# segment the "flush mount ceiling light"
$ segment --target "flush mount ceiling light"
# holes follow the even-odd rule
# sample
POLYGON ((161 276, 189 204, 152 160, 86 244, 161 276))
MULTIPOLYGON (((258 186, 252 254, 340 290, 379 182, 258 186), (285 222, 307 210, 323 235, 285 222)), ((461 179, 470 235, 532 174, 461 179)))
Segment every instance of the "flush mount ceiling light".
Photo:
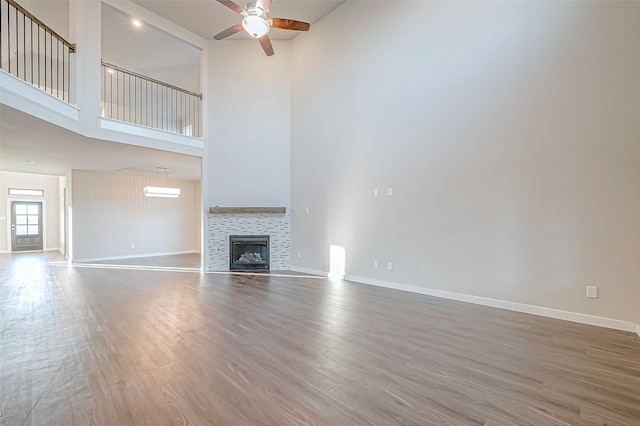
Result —
POLYGON ((133 20, 132 23, 135 27, 141 27, 142 24, 141 23, 139 20, 133 20))

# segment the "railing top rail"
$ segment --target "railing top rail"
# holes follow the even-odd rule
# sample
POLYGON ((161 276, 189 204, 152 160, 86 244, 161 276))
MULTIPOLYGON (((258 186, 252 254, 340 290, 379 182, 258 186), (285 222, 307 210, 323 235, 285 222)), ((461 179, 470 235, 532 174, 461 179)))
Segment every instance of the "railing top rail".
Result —
POLYGON ((102 61, 102 65, 106 67, 126 73, 134 76, 157 84, 198 98, 202 101, 202 94, 195 93, 187 90, 153 78, 128 70, 113 64, 102 61))
POLYGON ((61 42, 68 47, 71 53, 75 53, 76 45, 69 42, 52 29, 39 19, 19 4, 14 0, 6 0, 9 4, 25 15, 27 17, 38 24, 42 28, 56 38, 61 42))

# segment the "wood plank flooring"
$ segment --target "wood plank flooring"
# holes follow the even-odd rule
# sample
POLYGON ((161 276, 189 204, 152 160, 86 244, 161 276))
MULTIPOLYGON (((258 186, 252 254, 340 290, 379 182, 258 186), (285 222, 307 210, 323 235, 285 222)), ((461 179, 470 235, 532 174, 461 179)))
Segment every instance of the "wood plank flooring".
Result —
POLYGON ((0 425, 476 425, 640 425, 640 339, 638 335, 364 285, 305 276, 204 274, 191 270, 116 268, 106 265, 70 265, 49 254, 0 255, 0 425))

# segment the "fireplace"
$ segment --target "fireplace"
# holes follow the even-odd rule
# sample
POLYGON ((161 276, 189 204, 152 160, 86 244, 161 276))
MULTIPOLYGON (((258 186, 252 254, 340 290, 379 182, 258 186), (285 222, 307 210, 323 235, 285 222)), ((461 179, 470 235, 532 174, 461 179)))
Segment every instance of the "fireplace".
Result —
POLYGON ((269 270, 269 235, 229 235, 230 270, 269 270))

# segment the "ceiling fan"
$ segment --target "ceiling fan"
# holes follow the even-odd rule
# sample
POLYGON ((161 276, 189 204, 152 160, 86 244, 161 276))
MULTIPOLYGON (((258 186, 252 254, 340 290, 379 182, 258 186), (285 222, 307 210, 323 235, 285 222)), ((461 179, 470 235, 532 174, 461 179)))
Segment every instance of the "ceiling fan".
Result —
POLYGON ((244 8, 240 6, 231 0, 216 0, 244 17, 241 23, 239 23, 213 36, 214 39, 221 40, 232 35, 244 30, 252 37, 258 39, 259 42, 267 56, 272 56, 274 52, 268 33, 271 28, 274 28, 299 31, 308 31, 311 25, 305 22, 281 18, 271 18, 267 15, 271 4, 271 0, 257 0, 246 4, 244 8))

